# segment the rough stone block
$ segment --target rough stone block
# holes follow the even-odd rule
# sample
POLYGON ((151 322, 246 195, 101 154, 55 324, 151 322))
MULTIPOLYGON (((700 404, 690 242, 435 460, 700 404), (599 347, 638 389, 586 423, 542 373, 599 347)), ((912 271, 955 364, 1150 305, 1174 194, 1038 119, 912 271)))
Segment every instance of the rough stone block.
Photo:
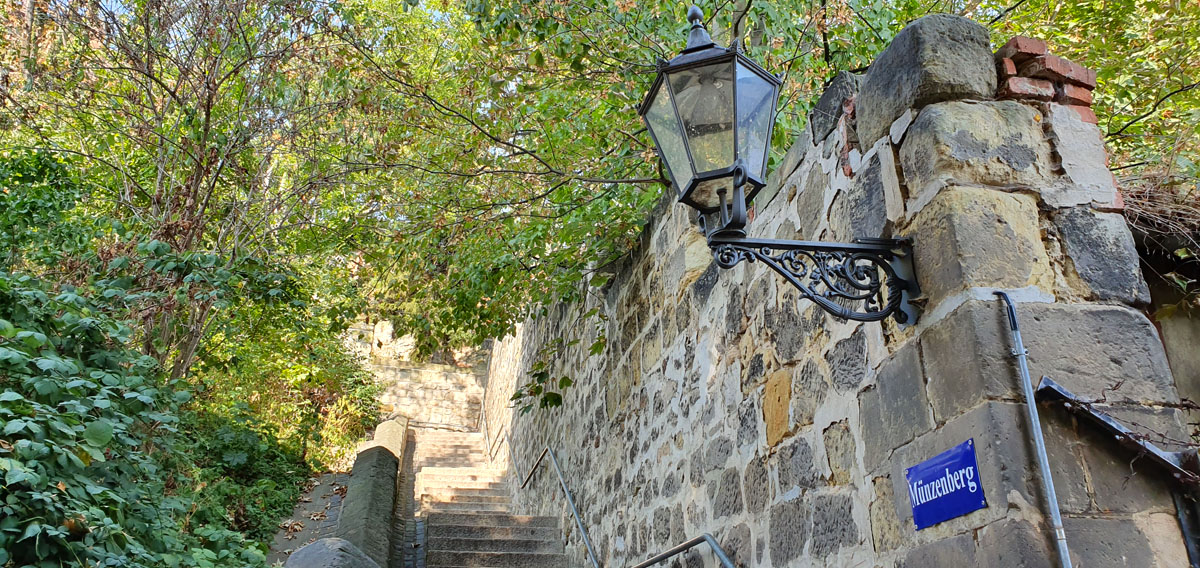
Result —
POLYGON ((789 433, 790 427, 789 423, 791 388, 791 373, 788 369, 775 372, 768 377, 764 391, 762 408, 768 446, 775 446, 789 433))
POLYGON ((370 558, 348 541, 341 538, 322 538, 306 545, 291 554, 284 565, 285 568, 380 568, 381 565, 370 558))
POLYGON ((804 500, 798 498, 793 500, 780 503, 773 506, 769 513, 770 522, 769 539, 769 545, 771 565, 776 566, 783 566, 800 557, 809 539, 810 532, 809 517, 809 508, 804 500))
POLYGON ((753 514, 762 513, 770 501, 770 481, 765 462, 762 458, 756 456, 748 462, 744 473, 743 480, 747 511, 753 514))
POLYGON ((998 94, 998 98, 1017 99, 1028 99, 1046 101, 1052 100, 1056 95, 1055 84, 1049 80, 1023 77, 1007 77, 1001 84, 998 94))
POLYGON ((1010 509, 1036 509, 1040 499, 1036 465, 1033 459, 1023 404, 986 402, 896 450, 889 463, 898 515, 903 526, 913 527, 911 507, 904 472, 906 468, 929 459, 969 439, 973 439, 979 468, 979 478, 988 506, 963 516, 943 522, 925 530, 934 535, 948 535, 980 527, 1008 515, 1010 509))
POLYGON ((930 429, 933 425, 929 410, 929 403, 926 397, 917 341, 910 341, 879 367, 876 379, 876 387, 862 392, 859 397, 860 415, 864 448, 864 461, 868 471, 875 471, 887 458, 890 452, 930 429))
POLYGON ((849 338, 839 341, 830 348, 825 357, 829 365, 834 386, 839 390, 857 391, 864 379, 867 371, 866 360, 866 343, 865 336, 860 326, 849 338))
POLYGON ((727 468, 713 487, 710 483, 709 490, 712 502, 713 519, 732 516, 740 514, 745 508, 742 492, 742 485, 737 469, 733 468, 727 468))
POLYGON ((825 205, 825 193, 829 182, 819 167, 813 167, 809 172, 796 200, 795 207, 800 220, 796 228, 801 240, 814 238, 816 231, 826 216, 825 205))
POLYGON ((818 475, 813 465, 813 455, 812 450, 807 441, 800 437, 794 437, 789 443, 781 445, 774 457, 777 470, 781 493, 786 493, 795 488, 808 489, 814 487, 818 479, 818 475))
POLYGON ((1071 552, 1072 560, 1075 565, 1120 568, 1151 568, 1157 566, 1187 566, 1186 558, 1175 559, 1178 564, 1156 564, 1146 535, 1141 532, 1134 521, 1128 519, 1106 518, 1066 517, 1063 522, 1071 552))
POLYGON ((1048 53, 1048 46, 1044 41, 1023 36, 1014 36, 999 49, 996 53, 996 58, 1009 58, 1018 63, 1024 63, 1034 58, 1048 53))
POLYGON ((813 500, 812 506, 811 553, 817 557, 825 557, 838 551, 841 547, 852 546, 858 542, 860 533, 853 516, 853 501, 849 495, 818 495, 813 500))
POLYGON ((1139 256, 1131 233, 1123 216, 1113 213, 1099 213, 1085 206, 1057 210, 1054 215, 1054 221, 1057 226, 1075 271, 1098 300, 1112 300, 1139 305, 1147 304, 1150 300, 1148 287, 1141 274, 1139 256))
POLYGON ((1057 563, 1053 560, 1055 553, 1050 547, 1043 529, 1026 520, 1020 519, 1004 519, 981 528, 977 534, 976 560, 981 566, 1024 568, 1054 568, 1057 563))
POLYGON ((824 372, 814 360, 808 360, 804 364, 796 366, 793 371, 792 382, 791 409, 791 416, 793 423, 800 427, 812 424, 815 411, 824 401, 831 384, 824 372))
POLYGON ((892 122, 907 110, 946 100, 967 98, 990 99, 996 91, 997 76, 986 28, 966 18, 945 14, 935 14, 918 19, 899 32, 892 42, 870 67, 864 77, 856 102, 858 136, 868 146, 887 133, 892 122))
POLYGON ((927 106, 920 112, 906 136, 900 152, 900 160, 904 176, 910 191, 910 210, 916 210, 929 201, 940 188, 959 182, 971 185, 988 185, 1002 187, 1035 188, 1045 183, 1052 174, 1050 146, 1043 132, 1040 111, 1033 107, 1014 101, 991 101, 974 103, 952 101, 927 106))
POLYGON ((1032 196, 1007 193, 987 189, 950 187, 942 191, 918 215, 908 230, 914 241, 916 271, 921 291, 930 298, 929 306, 934 306, 946 297, 969 287, 1020 288, 1033 285, 1048 291, 1054 289, 1054 275, 1040 235, 1037 203, 1032 196))
POLYGON ((847 99, 854 97, 859 89, 861 77, 846 71, 841 71, 833 79, 817 101, 811 112, 810 122, 814 141, 823 141, 835 127, 843 114, 843 102, 847 99))
MULTIPOLYGON (((1178 398, 1162 347, 1153 324, 1141 313, 1117 306, 1020 303, 1017 307, 1024 343, 1029 352, 1029 365, 1033 379, 1046 375, 1081 397, 1097 400, 1103 394, 1110 402, 1177 402, 1178 398)), ((921 340, 924 365, 929 378, 928 391, 936 420, 942 422, 990 398, 1018 398, 1019 392, 1016 364, 1010 352, 1012 343, 1005 309, 1000 302, 969 301, 926 331, 921 340)))
POLYGON ((1036 57, 1022 65, 1019 72, 1022 76, 1040 78, 1055 81, 1064 81, 1093 90, 1096 86, 1096 72, 1060 57, 1050 54, 1044 54, 1036 57))
POLYGON ((396 479, 398 471, 398 460, 390 451, 383 447, 376 446, 360 452, 356 458, 348 483, 335 536, 347 540, 382 567, 387 565, 390 548, 391 523, 396 492, 396 479))
POLYGON ((834 199, 829 212, 829 221, 834 241, 849 242, 862 238, 878 238, 882 236, 888 219, 882 162, 878 153, 873 153, 869 161, 859 171, 848 188, 838 193, 834 199))

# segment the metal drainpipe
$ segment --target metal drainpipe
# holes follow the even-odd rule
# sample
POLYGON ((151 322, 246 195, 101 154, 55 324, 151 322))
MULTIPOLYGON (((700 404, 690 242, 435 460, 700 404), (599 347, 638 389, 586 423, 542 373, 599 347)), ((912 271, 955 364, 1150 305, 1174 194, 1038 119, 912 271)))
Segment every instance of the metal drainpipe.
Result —
POLYGON ((995 295, 999 296, 1006 304, 1014 346, 1012 353, 1018 362, 1024 397, 1027 408, 1046 500, 1050 515, 1058 554, 1062 568, 1073 568, 1070 556, 1049 464, 1027 362, 1027 351, 1023 344, 1014 304, 1006 292, 994 291, 995 295))

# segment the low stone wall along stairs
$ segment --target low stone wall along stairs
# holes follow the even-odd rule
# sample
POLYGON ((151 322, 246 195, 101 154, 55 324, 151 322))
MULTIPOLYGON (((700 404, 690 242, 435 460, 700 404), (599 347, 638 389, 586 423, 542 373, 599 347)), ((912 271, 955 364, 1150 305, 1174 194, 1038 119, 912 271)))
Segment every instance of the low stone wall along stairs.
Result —
POLYGON ((430 568, 459 567, 516 568, 567 567, 558 518, 511 515, 510 487, 505 470, 491 467, 486 456, 484 437, 480 434, 414 428, 410 437, 415 498, 414 529, 410 533, 415 554, 405 565, 430 568))

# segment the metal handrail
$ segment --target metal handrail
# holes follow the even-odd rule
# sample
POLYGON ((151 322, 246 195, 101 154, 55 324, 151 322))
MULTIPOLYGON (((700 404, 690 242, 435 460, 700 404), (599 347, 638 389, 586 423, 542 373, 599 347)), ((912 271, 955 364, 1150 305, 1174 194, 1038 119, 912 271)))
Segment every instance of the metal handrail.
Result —
POLYGON ((723 549, 710 534, 706 533, 691 539, 671 549, 634 566, 633 568, 644 568, 659 563, 684 552, 702 543, 707 542, 718 559, 725 568, 736 568, 723 549))
MULTIPOLYGON (((550 447, 546 446, 530 469, 520 486, 522 490, 526 488, 545 457, 549 455, 559 481, 585 545, 593 568, 601 568, 596 554, 571 493, 566 484, 565 479, 555 453, 550 447)), ((645 568, 675 556, 703 543, 708 543, 714 554, 724 568, 736 568, 724 550, 710 534, 705 533, 632 567, 635 568, 645 568)), ((497 446, 501 440, 508 446, 510 470, 517 468, 513 452, 510 432, 505 428, 503 439, 497 438, 497 446)), ((494 456, 489 434, 487 430, 485 411, 481 411, 481 421, 486 443, 488 444, 489 462, 494 456)))
MULTIPOLYGON (((585 528, 571 493, 567 486, 556 456, 548 445, 542 452, 531 468, 520 488, 525 489, 545 457, 549 455, 562 488, 589 555, 593 568, 600 568, 595 551, 585 528)), ((511 439, 509 438, 509 447, 511 453, 511 439)))

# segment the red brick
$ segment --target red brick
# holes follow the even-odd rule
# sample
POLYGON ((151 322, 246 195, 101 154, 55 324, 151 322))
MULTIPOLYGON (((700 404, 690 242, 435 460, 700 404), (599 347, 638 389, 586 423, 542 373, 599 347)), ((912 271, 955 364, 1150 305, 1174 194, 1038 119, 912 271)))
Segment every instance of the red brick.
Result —
POLYGON ((997 51, 996 58, 1011 58, 1015 63, 1020 64, 1039 56, 1048 54, 1047 44, 1043 41, 1037 39, 1021 36, 1015 36, 997 51))
POLYGON ((1067 83, 1061 83, 1057 85, 1057 92, 1054 100, 1063 104, 1089 106, 1093 103, 1092 91, 1088 89, 1067 83))
POLYGON ((999 98, 1032 99, 1046 101, 1053 99, 1056 93, 1054 84, 1047 80, 1022 77, 1009 77, 1002 84, 999 90, 999 98))
POLYGON ((1093 124, 1098 125, 1098 119, 1091 108, 1087 106, 1075 105, 1068 105, 1064 108, 1070 109, 1076 113, 1082 121, 1093 124))
POLYGON ((1015 63, 1011 58, 997 58, 997 64, 998 72, 1001 80, 1017 75, 1017 71, 1015 63))
POLYGON ((1022 65, 1019 71, 1020 76, 1067 82, 1090 89, 1094 89, 1096 85, 1096 72, 1062 58, 1054 55, 1044 55, 1035 58, 1022 65))

